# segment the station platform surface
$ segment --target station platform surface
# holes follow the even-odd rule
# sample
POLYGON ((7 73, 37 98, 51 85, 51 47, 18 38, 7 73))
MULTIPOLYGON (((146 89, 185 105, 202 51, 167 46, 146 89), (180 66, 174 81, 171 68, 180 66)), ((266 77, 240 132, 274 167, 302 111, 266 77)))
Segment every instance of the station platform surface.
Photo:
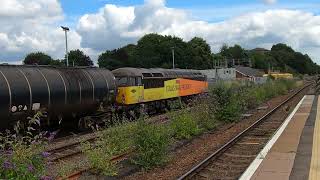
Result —
POLYGON ((240 180, 284 180, 288 179, 297 180, 303 180, 307 179, 312 180, 320 180, 320 103, 319 96, 306 95, 299 103, 270 140, 264 148, 241 177, 240 180))

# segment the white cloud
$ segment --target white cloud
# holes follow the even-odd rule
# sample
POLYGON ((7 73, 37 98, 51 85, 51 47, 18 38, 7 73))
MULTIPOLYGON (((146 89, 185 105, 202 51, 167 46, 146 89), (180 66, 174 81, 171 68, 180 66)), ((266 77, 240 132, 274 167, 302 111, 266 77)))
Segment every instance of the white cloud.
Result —
MULTIPOLYGON (((83 14, 76 22, 76 31, 70 31, 69 36, 69 41, 70 49, 81 48, 95 60, 99 53, 108 49, 118 48, 129 43, 136 43, 138 39, 147 33, 155 32, 165 35, 176 35, 188 41, 195 36, 199 36, 205 38, 216 53, 223 43, 227 43, 230 45, 239 44, 246 48, 250 48, 261 47, 270 48, 273 44, 281 42, 287 43, 297 50, 308 53, 315 59, 320 56, 319 50, 320 44, 320 16, 303 11, 280 9, 264 10, 259 12, 243 13, 223 21, 212 23, 199 20, 194 20, 193 14, 186 10, 166 7, 165 0, 145 0, 144 5, 130 6, 119 6, 108 4, 101 8, 98 12, 91 14, 83 14)), ((22 59, 28 53, 32 51, 43 51, 49 54, 55 58, 62 58, 64 55, 64 34, 59 27, 65 19, 61 6, 58 0, 10 0, 1 2, 0 11, 0 63, 6 61, 16 62, 22 59)), ((217 13, 213 9, 212 14, 217 13)))
POLYGON ((269 4, 274 4, 278 1, 276 0, 263 0, 264 3, 269 4))
POLYGON ((132 7, 121 7, 113 5, 107 5, 101 9, 95 14, 86 14, 79 21, 77 29, 82 38, 82 47, 91 49, 96 52, 100 52, 107 49, 111 49, 126 45, 128 43, 135 43, 143 34, 154 32, 167 35, 175 35, 183 38, 188 41, 195 36, 199 36, 205 38, 216 53, 223 43, 234 44, 239 44, 247 48, 263 47, 267 48, 271 48, 272 44, 283 42, 291 45, 294 49, 303 51, 305 53, 310 53, 313 58, 320 54, 313 49, 320 47, 320 41, 318 37, 320 36, 320 17, 311 13, 295 10, 288 10, 282 9, 268 10, 261 12, 252 12, 217 23, 212 23, 201 21, 192 20, 191 15, 186 11, 166 7, 164 1, 160 0, 156 1, 146 0, 144 5, 132 7))
MULTIPOLYGON (((0 12, 0 47, 2 51, 0 55, 0 62, 18 62, 22 60, 27 53, 34 51, 42 51, 50 54, 55 58, 60 58, 64 56, 64 33, 60 29, 58 23, 62 23, 64 16, 60 3, 56 0, 7 0, 2 2, 1 1, 0 12)), ((70 48, 80 48, 81 37, 74 31, 69 32, 70 48)))

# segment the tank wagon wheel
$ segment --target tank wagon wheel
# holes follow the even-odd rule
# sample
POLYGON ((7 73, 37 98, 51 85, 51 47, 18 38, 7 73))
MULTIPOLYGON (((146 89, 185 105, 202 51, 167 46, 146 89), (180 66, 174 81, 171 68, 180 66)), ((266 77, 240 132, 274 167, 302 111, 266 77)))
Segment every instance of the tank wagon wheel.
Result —
POLYGON ((89 129, 90 128, 95 128, 92 118, 88 116, 85 117, 81 118, 80 118, 78 122, 78 128, 80 131, 84 131, 89 129))

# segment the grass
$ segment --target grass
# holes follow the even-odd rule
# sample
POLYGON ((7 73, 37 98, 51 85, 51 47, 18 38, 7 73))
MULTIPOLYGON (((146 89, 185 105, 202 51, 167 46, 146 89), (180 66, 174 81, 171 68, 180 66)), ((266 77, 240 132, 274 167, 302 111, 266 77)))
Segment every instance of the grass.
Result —
MULTIPOLYGON (((109 160, 115 155, 134 149, 134 153, 131 159, 132 162, 142 168, 148 170, 154 167, 162 165, 168 161, 168 149, 172 139, 180 140, 185 139, 189 139, 204 132, 214 129, 219 123, 229 123, 239 120, 240 115, 247 110, 255 107, 269 99, 276 96, 285 94, 292 89, 300 85, 293 81, 269 81, 263 85, 244 84, 236 83, 219 83, 210 89, 209 96, 204 99, 194 101, 195 106, 191 108, 186 108, 180 111, 174 112, 168 112, 171 120, 169 124, 162 125, 158 125, 147 123, 144 117, 137 122, 130 122, 122 123, 106 130, 102 131, 98 142, 93 146, 89 144, 84 144, 84 152, 87 156, 92 167, 98 172, 108 176, 112 176, 117 174, 117 166, 109 160)), ((171 105, 173 109, 182 104, 178 101, 171 105)))
POLYGON ((48 152, 44 152, 44 148, 47 143, 45 136, 46 133, 36 133, 35 129, 40 125, 40 119, 43 115, 39 112, 33 117, 28 119, 28 123, 26 129, 23 128, 19 122, 15 127, 15 132, 13 135, 9 130, 5 133, 0 133, 0 179, 18 179, 16 180, 35 179, 33 180, 40 179, 46 177, 46 165, 47 167, 46 158, 48 155, 48 152))
POLYGON ((177 113, 173 113, 171 116, 171 121, 170 128, 174 138, 179 139, 189 139, 193 136, 199 134, 200 130, 198 125, 196 121, 193 118, 192 114, 186 110, 182 110, 181 112, 177 113))
POLYGON ((96 173, 102 174, 106 176, 113 176, 117 175, 117 170, 116 163, 112 162, 111 163, 111 159, 117 155, 121 154, 128 151, 133 145, 133 141, 132 137, 136 129, 137 123, 131 122, 132 123, 127 122, 123 122, 105 130, 99 132, 98 139, 94 144, 87 142, 82 143, 82 151, 88 159, 90 165, 96 173))
POLYGON ((135 132, 134 139, 135 149, 136 153, 133 159, 133 162, 138 165, 144 169, 150 169, 153 167, 161 165, 165 163, 167 159, 168 147, 170 143, 170 134, 167 129, 164 125, 160 125, 148 124, 144 120, 140 120, 136 129, 136 134, 135 132))

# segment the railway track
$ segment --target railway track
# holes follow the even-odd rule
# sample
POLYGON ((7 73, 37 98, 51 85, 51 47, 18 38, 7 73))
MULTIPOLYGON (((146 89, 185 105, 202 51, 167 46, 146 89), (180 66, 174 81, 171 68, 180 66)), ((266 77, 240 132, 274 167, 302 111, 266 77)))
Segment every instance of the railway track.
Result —
POLYGON ((191 179, 238 179, 258 154, 272 136, 281 125, 290 112, 290 106, 295 105, 300 98, 300 95, 304 94, 311 85, 312 84, 308 84, 292 95, 265 115, 259 119, 249 127, 240 133, 208 157, 182 176, 178 178, 178 180, 191 179))
MULTIPOLYGON (((87 142, 94 143, 94 141, 99 137, 98 133, 92 132, 91 133, 79 134, 72 135, 64 137, 59 138, 57 139, 51 144, 49 146, 46 150, 49 154, 48 159, 47 157, 48 161, 53 162, 66 159, 69 158, 73 158, 71 157, 79 155, 82 153, 81 148, 81 142, 87 142)), ((150 117, 148 120, 149 123, 153 123, 157 124, 158 123, 163 124, 168 122, 168 117, 164 114, 159 113, 161 114, 156 114, 150 117)))
POLYGON ((81 154, 81 142, 94 142, 94 140, 99 136, 95 133, 88 133, 90 134, 77 135, 69 136, 64 138, 60 140, 56 140, 59 142, 55 142, 55 144, 45 150, 49 153, 47 160, 53 162, 68 158, 74 156, 81 154))

